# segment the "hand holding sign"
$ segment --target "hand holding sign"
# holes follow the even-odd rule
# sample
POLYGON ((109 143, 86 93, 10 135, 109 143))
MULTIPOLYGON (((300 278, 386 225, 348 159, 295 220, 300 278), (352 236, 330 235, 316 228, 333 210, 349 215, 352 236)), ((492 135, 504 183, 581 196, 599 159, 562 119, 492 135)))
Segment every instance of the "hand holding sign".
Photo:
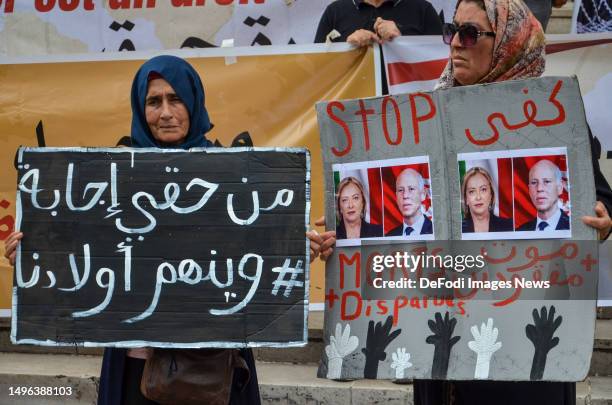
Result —
POLYGON ((12 232, 5 241, 5 252, 4 256, 8 259, 10 264, 15 265, 16 249, 19 242, 23 237, 23 233, 19 232, 12 232))
MULTIPOLYGON (((336 241, 336 231, 329 231, 319 234, 316 230, 312 229, 306 233, 306 235, 310 241, 310 249, 311 261, 315 259, 318 255, 324 262, 332 254, 336 241)), ((315 223, 316 226, 325 226, 325 217, 320 217, 315 223)))
POLYGON ((374 24, 374 29, 382 41, 390 41, 393 39, 402 35, 397 25, 394 21, 390 20, 385 20, 378 16, 374 24))

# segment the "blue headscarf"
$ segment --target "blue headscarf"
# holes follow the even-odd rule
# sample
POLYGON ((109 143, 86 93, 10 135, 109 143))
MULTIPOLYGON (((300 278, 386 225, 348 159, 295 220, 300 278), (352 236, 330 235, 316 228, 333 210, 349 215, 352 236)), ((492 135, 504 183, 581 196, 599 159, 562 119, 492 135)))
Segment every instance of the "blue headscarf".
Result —
POLYGON ((205 105, 205 97, 203 85, 197 72, 187 61, 175 56, 164 55, 152 58, 142 65, 136 75, 132 84, 131 96, 132 118, 131 135, 133 147, 159 147, 188 149, 194 147, 203 147, 212 146, 211 142, 204 136, 212 127, 205 105), (145 101, 151 72, 155 72, 168 82, 185 105, 189 113, 190 122, 189 131, 183 143, 177 146, 171 145, 161 146, 155 141, 146 121, 145 110, 145 101))

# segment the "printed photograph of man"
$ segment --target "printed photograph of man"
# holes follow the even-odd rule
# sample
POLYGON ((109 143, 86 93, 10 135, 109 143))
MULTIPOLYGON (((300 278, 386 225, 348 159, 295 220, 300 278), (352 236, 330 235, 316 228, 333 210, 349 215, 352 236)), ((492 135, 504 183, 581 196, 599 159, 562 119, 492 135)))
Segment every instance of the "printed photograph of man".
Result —
POLYGON ((427 196, 424 179, 419 172, 411 168, 406 168, 400 172, 395 181, 395 190, 397 207, 402 215, 402 224, 390 230, 384 236, 402 236, 427 235, 433 233, 433 225, 431 220, 423 214, 422 205, 427 196))
POLYGON ((563 175, 558 165, 547 159, 540 159, 529 168, 528 185, 528 191, 530 200, 536 211, 536 218, 520 225, 516 231, 527 231, 546 232, 564 230, 570 230, 570 217, 561 207, 563 204, 561 198, 565 190, 563 175))

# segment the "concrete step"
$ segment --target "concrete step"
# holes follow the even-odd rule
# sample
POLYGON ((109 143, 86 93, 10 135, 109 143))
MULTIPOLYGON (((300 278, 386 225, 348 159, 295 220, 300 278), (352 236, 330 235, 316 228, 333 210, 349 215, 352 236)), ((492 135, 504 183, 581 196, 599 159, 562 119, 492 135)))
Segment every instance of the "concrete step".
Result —
POLYGON ((596 325, 596 329, 593 354, 590 368, 589 375, 596 376, 612 376, 612 319, 598 319, 596 325))
MULTIPOLYGON (((257 348, 253 350, 256 360, 264 362, 279 362, 303 364, 308 363, 318 363, 324 349, 322 328, 323 324, 323 312, 311 312, 309 318, 309 342, 305 347, 281 349, 265 348, 257 348)), ((612 376, 612 319, 597 319, 594 348, 589 376, 612 376)), ((66 347, 54 348, 24 345, 15 346, 10 343, 8 325, 6 322, 4 326, 0 325, 0 352, 43 354, 47 353, 58 354, 101 355, 103 349, 66 347)))
POLYGON ((598 307, 597 310, 597 318, 600 319, 612 319, 612 307, 598 307))
MULTIPOLYGON (((96 404, 101 358, 97 356, 87 356, 11 353, 0 353, 0 405, 25 404, 50 405, 96 404), (44 396, 10 396, 9 387, 55 387, 56 391, 71 389, 71 395, 44 396)), ((258 362, 257 367, 262 403, 266 405, 286 405, 301 404, 312 405, 335 404, 341 405, 356 404, 393 404, 412 405, 412 384, 397 385, 387 381, 364 380, 345 382, 332 381, 316 378, 316 364, 295 364, 258 362)), ((612 377, 589 377, 586 381, 577 384, 577 405, 597 405, 612 404, 612 377)))
MULTIPOLYGON (((318 362, 323 349, 323 311, 309 312, 308 327, 308 334, 309 342, 305 347, 295 348, 289 348, 280 350, 271 348, 257 348, 253 349, 255 358, 260 361, 273 362, 288 362, 299 363, 318 362)), ((20 353, 43 354, 96 355, 101 356, 103 352, 103 348, 63 347, 47 347, 28 345, 13 345, 10 340, 10 320, 6 318, 0 318, 0 352, 20 353)))
POLYGON ((101 356, 37 354, 13 353, 0 353, 0 405, 25 404, 50 405, 96 404, 101 362, 101 356), (9 395, 18 387, 37 389, 50 387, 54 395, 9 395))

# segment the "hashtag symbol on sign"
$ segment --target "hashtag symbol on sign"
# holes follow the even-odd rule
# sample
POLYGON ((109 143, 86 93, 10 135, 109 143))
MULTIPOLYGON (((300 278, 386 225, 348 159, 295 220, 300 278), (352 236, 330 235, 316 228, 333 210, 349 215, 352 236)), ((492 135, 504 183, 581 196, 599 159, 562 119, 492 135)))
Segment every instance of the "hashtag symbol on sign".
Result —
POLYGON ((296 280, 299 275, 303 273, 302 260, 298 260, 296 265, 294 268, 290 267, 290 259, 285 259, 282 267, 276 267, 272 269, 273 272, 278 273, 278 277, 273 283, 273 289, 271 294, 275 296, 278 294, 280 288, 284 287, 285 289, 283 295, 288 298, 294 286, 299 287, 303 287, 303 281, 296 280), (289 274, 290 276, 289 280, 286 280, 286 275, 289 274))

